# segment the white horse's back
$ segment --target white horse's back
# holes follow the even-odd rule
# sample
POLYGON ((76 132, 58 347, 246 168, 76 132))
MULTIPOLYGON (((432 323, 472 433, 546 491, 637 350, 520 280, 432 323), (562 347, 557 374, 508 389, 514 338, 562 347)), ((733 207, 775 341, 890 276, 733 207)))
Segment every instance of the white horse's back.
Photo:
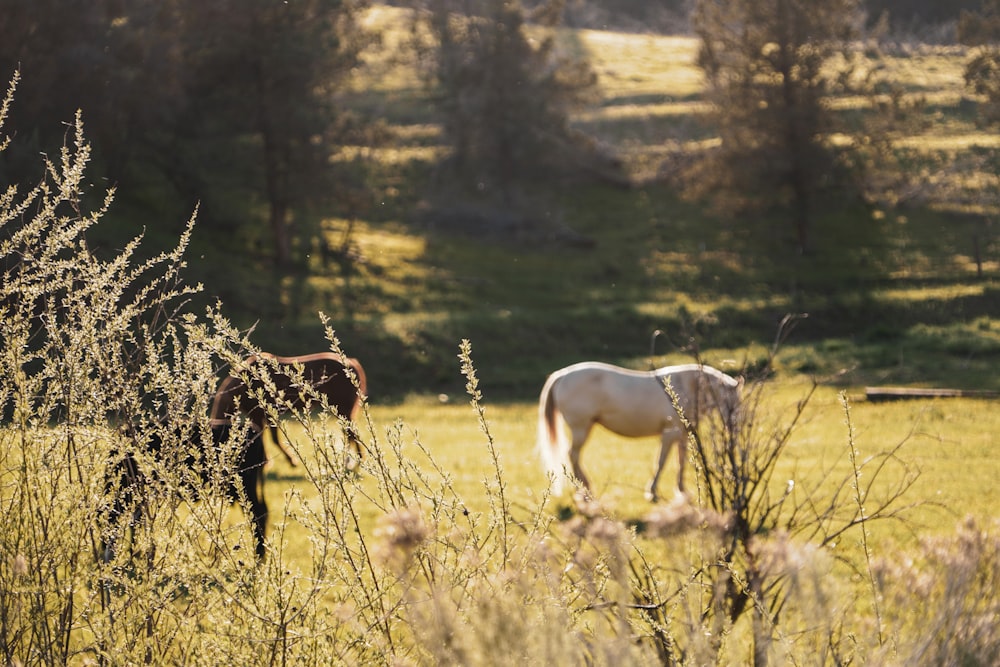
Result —
POLYGON ((677 416, 669 396, 664 390, 662 381, 651 373, 632 371, 604 364, 589 363, 571 367, 571 371, 564 374, 554 388, 555 401, 571 429, 576 425, 597 424, 626 437, 640 437, 659 434, 677 416))

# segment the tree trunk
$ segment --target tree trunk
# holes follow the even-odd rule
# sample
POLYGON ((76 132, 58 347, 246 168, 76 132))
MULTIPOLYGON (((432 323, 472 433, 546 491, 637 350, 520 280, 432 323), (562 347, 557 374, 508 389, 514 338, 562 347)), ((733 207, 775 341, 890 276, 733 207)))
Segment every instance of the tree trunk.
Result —
POLYGON ((288 206, 282 201, 272 198, 270 205, 270 224, 273 234, 275 257, 275 261, 278 266, 287 266, 291 260, 291 250, 290 231, 288 221, 288 206))
POLYGON ((291 232, 289 222, 288 181, 288 164, 278 140, 265 122, 261 124, 261 132, 264 146, 265 188, 270 207, 270 223, 274 244, 275 262, 278 267, 286 267, 291 261, 291 232))

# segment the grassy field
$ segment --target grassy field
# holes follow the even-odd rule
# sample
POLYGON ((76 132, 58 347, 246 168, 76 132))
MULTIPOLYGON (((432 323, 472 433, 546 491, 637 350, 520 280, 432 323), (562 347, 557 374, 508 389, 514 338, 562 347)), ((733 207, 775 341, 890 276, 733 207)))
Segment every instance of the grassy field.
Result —
MULTIPOLYGON (((912 475, 916 481, 904 498, 902 520, 877 524, 873 532, 880 549, 911 548, 920 536, 950 534, 958 521, 970 514, 988 522, 1000 514, 1000 493, 992 482, 1000 472, 992 451, 1000 418, 992 400, 954 399, 914 400, 883 404, 869 403, 847 392, 855 447, 863 460, 900 445, 899 460, 882 479, 873 496, 887 492, 900 477, 912 475)), ((495 475, 486 437, 466 396, 414 396, 398 405, 370 407, 374 441, 384 447, 388 434, 401 427, 406 451, 417 462, 429 455, 448 476, 470 509, 486 513, 484 485, 495 475)), ((777 469, 780 486, 793 479, 802 490, 841 483, 850 473, 850 433, 839 389, 823 388, 813 397, 777 469)), ((583 465, 593 480, 596 494, 607 511, 625 521, 638 521, 653 508, 642 496, 654 468, 658 444, 655 438, 629 440, 597 428, 584 450, 583 465)), ((513 505, 523 511, 536 506, 548 486, 536 445, 537 404, 506 402, 496 405, 484 400, 488 428, 500 456, 513 505)), ((795 404, 805 395, 808 385, 789 379, 769 388, 770 419, 788 418, 795 404)), ((276 500, 291 490, 303 478, 271 449, 273 459, 268 484, 269 497, 276 500)), ((668 500, 675 487, 677 460, 673 453, 659 485, 668 500)), ((287 437, 304 448, 308 459, 309 441, 294 424, 286 424, 287 437)), ((850 542, 842 547, 850 550, 858 545, 850 542)), ((689 467, 688 485, 694 481, 689 467)))
MULTIPOLYGON (((878 649, 897 659, 914 649, 902 638, 921 637, 921 614, 915 613, 906 595, 896 608, 889 603, 892 579, 882 580, 884 630, 896 639, 879 649, 871 643, 872 599, 864 563, 879 572, 925 563, 920 553, 929 539, 954 539, 957 526, 971 518, 986 530, 994 526, 1000 503, 993 481, 1000 470, 991 451, 1000 419, 991 400, 919 400, 873 405, 848 394, 845 412, 844 392, 823 386, 812 397, 772 479, 776 497, 794 481, 794 497, 801 507, 826 503, 839 492, 841 504, 850 509, 855 479, 865 490, 864 505, 872 511, 904 483, 911 486, 893 506, 894 518, 849 530, 817 552, 807 551, 809 562, 825 575, 817 599, 800 600, 808 585, 793 577, 791 605, 807 604, 805 611, 789 609, 789 625, 802 614, 814 620, 828 614, 860 614, 864 625, 855 627, 857 658, 863 662, 882 663, 878 649), (813 606, 828 593, 837 597, 830 610, 813 606), (894 452, 881 469, 879 455, 890 450, 894 452), (835 566, 817 565, 831 559, 835 566)), ((553 522, 548 538, 562 545, 580 526, 581 515, 569 497, 546 500, 547 483, 535 449, 536 407, 533 403, 483 401, 485 421, 463 395, 413 396, 398 404, 371 406, 365 441, 385 452, 391 474, 406 479, 409 465, 422 472, 418 504, 425 517, 448 513, 448 507, 458 507, 483 535, 494 535, 498 488, 509 508, 507 528, 530 540, 540 512, 553 522)), ((652 577, 668 590, 684 578, 686 557, 697 558, 697 542, 667 541, 645 530, 657 510, 642 497, 657 452, 655 439, 624 440, 597 428, 582 457, 600 505, 599 514, 635 531, 626 543, 650 563, 652 577)), ((270 506, 290 508, 272 517, 281 528, 273 533, 288 572, 307 571, 314 555, 315 529, 300 522, 300 503, 311 504, 314 457, 308 436, 288 422, 285 435, 302 448, 305 470, 276 459, 267 476, 270 506)), ((382 473, 366 458, 353 507, 362 532, 376 549, 385 540, 388 512, 382 473)), ((810 387, 803 379, 786 378, 768 387, 761 427, 788 420, 810 387)), ((726 660, 746 661, 748 627, 739 625, 725 632, 734 647, 719 654, 726 660)), ((468 536, 454 524, 438 518, 450 547, 466 553, 468 536)), ((786 648, 805 660, 804 648, 818 627, 809 624, 800 637, 785 637, 786 648)), ((669 506, 678 462, 671 457, 660 488, 669 506)), ((483 629, 470 620, 464 636, 482 638, 483 629)), ((587 621, 586 605, 576 611, 592 631, 600 617, 587 621)), ((903 579, 902 587, 912 593, 918 581, 903 579)), ((532 614, 535 594, 522 610, 532 614)), ((811 654, 805 664, 825 663, 811 654)), ((525 633, 525 641, 535 641, 533 633, 525 633)), ((952 618, 966 618, 958 610, 952 618)))
MULTIPOLYGON (((992 475, 988 454, 995 418, 991 402, 955 399, 865 405, 862 388, 870 383, 1000 390, 995 368, 1000 350, 1000 262, 989 210, 955 211, 955 202, 939 201, 932 186, 919 206, 887 210, 859 208, 833 211, 817 220, 817 252, 799 259, 732 221, 715 219, 652 182, 628 191, 599 186, 558 190, 541 201, 549 212, 537 229, 472 229, 443 225, 413 212, 426 209, 420 175, 436 147, 436 130, 420 103, 424 95, 415 72, 404 64, 406 14, 386 6, 372 11, 368 24, 388 30, 374 67, 357 85, 362 107, 383 109, 396 141, 372 153, 383 188, 377 215, 353 221, 331 219, 324 222, 332 240, 342 239, 349 223, 361 262, 349 276, 334 270, 308 278, 308 292, 332 320, 348 352, 363 359, 369 374, 373 415, 382 426, 395 418, 420 431, 430 449, 480 481, 472 461, 482 454, 471 413, 463 420, 462 380, 456 357, 459 340, 468 337, 514 487, 536 493, 543 483, 533 452, 535 399, 547 373, 577 360, 596 359, 636 367, 689 360, 690 340, 696 340, 705 361, 733 368, 762 360, 785 313, 806 313, 777 355, 773 390, 782 401, 794 402, 804 378, 816 377, 823 386, 789 452, 789 468, 822 477, 811 463, 845 459, 846 431, 836 397, 841 390, 853 398, 860 449, 878 451, 909 437, 914 466, 925 470, 914 490, 913 502, 930 501, 991 516, 997 509, 996 498, 984 488, 972 493, 961 472, 971 459, 985 480, 992 475), (581 247, 550 230, 566 229, 590 242, 581 247), (663 331, 649 356, 652 331, 663 331), (979 264, 973 254, 976 237, 980 239, 979 264)), ((703 106, 693 37, 565 30, 558 38, 564 52, 587 56, 599 77, 599 100, 573 117, 576 124, 617 149, 635 175, 650 171, 665 152, 710 136, 699 122, 703 106)), ((994 148, 996 136, 979 128, 961 80, 965 50, 947 47, 897 46, 872 66, 927 102, 924 130, 904 142, 928 157, 994 148)), ((635 512, 655 452, 649 443, 607 442, 600 435, 588 449, 588 466, 605 485, 601 495, 635 512), (627 475, 607 475, 602 466, 628 464, 627 475), (602 451, 621 449, 629 456, 601 457, 602 451)), ((947 530, 954 516, 920 511, 936 529, 947 530)), ((288 332, 261 325, 261 338, 289 343, 288 332)), ((844 98, 837 105, 848 110, 859 102, 844 98)))

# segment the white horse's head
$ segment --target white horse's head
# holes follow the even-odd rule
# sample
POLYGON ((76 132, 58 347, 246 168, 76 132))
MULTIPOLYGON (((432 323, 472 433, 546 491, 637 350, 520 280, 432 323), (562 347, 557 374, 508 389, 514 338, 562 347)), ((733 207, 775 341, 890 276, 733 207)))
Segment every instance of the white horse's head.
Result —
POLYGON ((745 379, 742 375, 736 378, 736 384, 730 388, 726 394, 725 405, 720 407, 720 411, 723 415, 730 430, 734 430, 738 424, 741 417, 742 402, 745 379))
POLYGON ((743 389, 745 382, 744 377, 733 378, 718 371, 712 372, 706 371, 705 376, 706 380, 702 400, 706 400, 706 407, 715 408, 719 413, 724 423, 728 429, 733 430, 738 422, 743 389))

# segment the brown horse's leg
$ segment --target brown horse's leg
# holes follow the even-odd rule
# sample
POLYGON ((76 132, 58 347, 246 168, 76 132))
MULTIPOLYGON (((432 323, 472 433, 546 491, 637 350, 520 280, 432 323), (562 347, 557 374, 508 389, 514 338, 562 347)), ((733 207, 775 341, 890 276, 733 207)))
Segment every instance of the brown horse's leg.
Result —
POLYGON ((355 390, 355 395, 351 405, 350 409, 345 411, 341 406, 338 406, 337 413, 343 417, 344 430, 345 436, 349 444, 352 445, 357 455, 357 461, 351 468, 356 468, 362 459, 364 459, 361 439, 358 433, 357 418, 361 412, 362 404, 361 398, 355 390))
POLYGON ((274 443, 283 453, 291 467, 297 467, 299 463, 298 457, 290 446, 285 444, 280 437, 280 431, 276 424, 272 423, 268 423, 265 428, 268 430, 274 443))
POLYGON ((349 422, 346 432, 348 441, 352 444, 357 455, 359 462, 363 457, 362 444, 356 432, 356 427, 353 422, 349 422))
POLYGON ((268 511, 266 500, 264 496, 264 471, 258 470, 254 478, 247 482, 252 484, 256 483, 257 487, 248 497, 255 541, 255 553, 258 559, 263 559, 266 555, 266 538, 268 511))
POLYGON ((348 419, 344 421, 343 432, 349 448, 352 447, 356 455, 356 458, 348 453, 346 465, 348 470, 354 472, 358 472, 360 464, 363 458, 363 448, 362 443, 357 433, 357 427, 353 420, 348 419))
POLYGON ((246 435, 247 439, 241 461, 241 476, 242 492, 248 501, 255 542, 255 552, 258 559, 263 559, 266 554, 266 536, 268 512, 264 487, 265 477, 263 468, 266 460, 262 433, 251 430, 246 435))

